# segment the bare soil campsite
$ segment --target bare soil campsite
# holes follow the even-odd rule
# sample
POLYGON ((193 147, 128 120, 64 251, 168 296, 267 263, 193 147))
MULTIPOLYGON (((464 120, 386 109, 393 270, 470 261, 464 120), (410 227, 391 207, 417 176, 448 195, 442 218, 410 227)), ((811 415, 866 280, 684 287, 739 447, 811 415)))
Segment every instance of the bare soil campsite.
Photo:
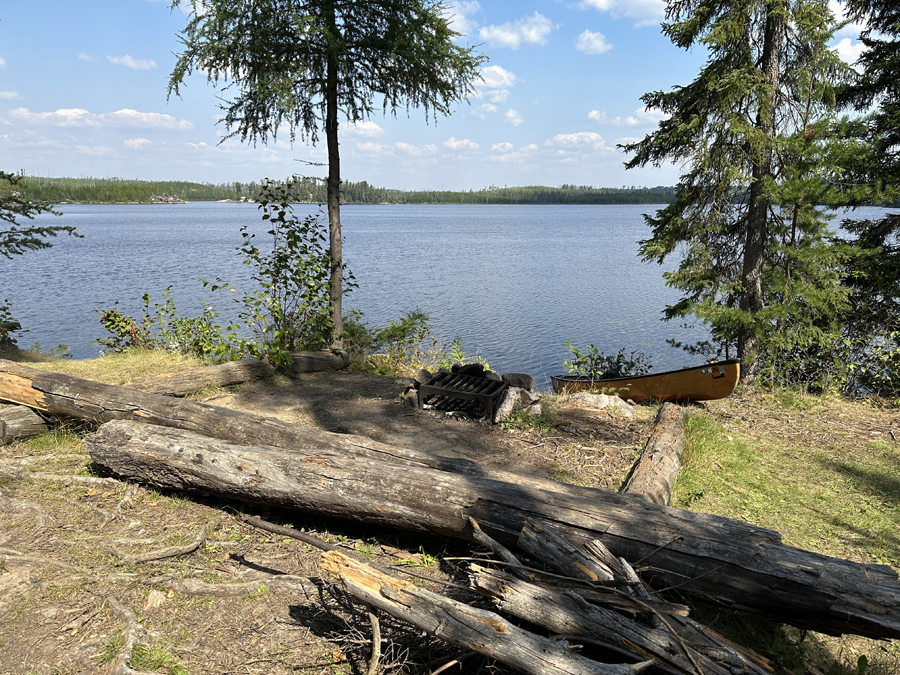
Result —
POLYGON ((390 673, 517 672, 692 673, 779 672, 888 675, 900 671, 897 569, 900 565, 900 447, 897 409, 868 403, 741 390, 729 399, 688 406, 684 467, 674 488, 672 508, 619 494, 645 446, 657 433, 658 405, 634 405, 632 416, 616 409, 598 409, 564 396, 544 395, 540 417, 517 416, 502 426, 408 406, 404 399, 411 379, 345 371, 268 376, 238 385, 208 387, 183 400, 146 392, 148 379, 196 366, 181 359, 103 357, 95 362, 29 362, 18 352, 5 354, 3 388, 25 372, 49 410, 65 387, 84 419, 43 411, 51 430, 0 447, 0 673, 390 673), (176 411, 204 410, 221 422, 204 433, 153 424, 163 404, 176 411), (133 392, 129 419, 102 419, 100 410, 122 391, 133 392), (225 458, 239 476, 225 489, 214 458, 225 458), (651 530, 673 532, 656 551, 647 547, 651 530), (592 638, 573 616, 606 626, 592 638), (281 485, 275 476, 304 477, 302 484, 281 485), (766 554, 740 560, 741 545, 766 554), (763 579, 781 579, 768 598, 763 579), (753 606, 756 615, 728 608, 753 606))

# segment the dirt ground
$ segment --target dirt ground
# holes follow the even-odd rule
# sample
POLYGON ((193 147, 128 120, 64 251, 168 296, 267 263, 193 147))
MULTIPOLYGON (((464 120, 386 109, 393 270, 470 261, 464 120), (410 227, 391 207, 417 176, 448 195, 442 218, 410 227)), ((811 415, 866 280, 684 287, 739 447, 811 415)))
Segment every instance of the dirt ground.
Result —
MULTIPOLYGON (((318 573, 319 551, 294 539, 270 534, 240 521, 245 513, 304 530, 381 563, 402 566, 419 583, 469 602, 482 602, 474 593, 444 588, 441 582, 464 578, 451 558, 470 556, 476 550, 466 543, 232 502, 168 493, 96 475, 80 440, 86 429, 63 429, 43 440, 0 447, 0 675, 156 672, 176 675, 216 673, 366 673, 370 647, 370 619, 318 573), (190 548, 191 552, 140 562, 135 557, 169 548, 190 548)), ((618 489, 651 430, 655 407, 637 406, 635 418, 558 401, 552 425, 517 430, 405 406, 401 399, 410 380, 344 372, 307 374, 296 380, 251 383, 212 394, 205 402, 341 433, 350 433, 439 455, 461 457, 506 470, 614 490, 618 489)), ((432 673, 457 660, 446 672, 508 672, 487 659, 445 645, 382 617, 383 654, 380 673, 432 673)))

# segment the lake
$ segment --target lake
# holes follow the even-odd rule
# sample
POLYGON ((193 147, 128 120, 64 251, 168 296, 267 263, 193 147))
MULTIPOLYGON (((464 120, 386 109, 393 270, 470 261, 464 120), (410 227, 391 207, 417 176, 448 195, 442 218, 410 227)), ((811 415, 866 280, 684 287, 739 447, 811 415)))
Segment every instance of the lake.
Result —
MULTIPOLYGON (((482 356, 499 372, 529 372, 546 388, 550 375, 562 372, 566 337, 579 347, 591 342, 609 355, 623 348, 645 352, 656 370, 678 368, 698 360, 665 344, 668 337, 691 343, 707 336, 702 328, 683 329, 680 322, 660 322, 662 309, 678 299, 678 294, 665 286, 660 274, 670 267, 640 262, 637 243, 650 234, 642 215, 660 207, 644 205, 592 206, 355 205, 343 207, 344 257, 360 286, 345 298, 345 309, 358 309, 371 326, 379 326, 415 308, 430 314, 433 335, 448 343, 459 336, 467 353, 482 356)), ((144 292, 159 302, 162 290, 171 284, 181 314, 198 316, 202 297, 225 316, 234 313, 231 295, 202 288, 199 279, 224 278, 239 288, 248 287, 249 271, 235 251, 241 240, 239 230, 244 224, 261 234, 265 231, 256 205, 200 202, 183 205, 63 205, 63 217, 41 216, 38 222, 75 226, 84 238, 58 237, 53 248, 0 261, 0 300, 8 297, 13 315, 31 332, 17 335, 21 347, 38 342, 45 350, 65 342, 74 358, 94 358, 101 348, 92 341, 105 336, 95 310, 112 307, 117 299, 122 312, 139 315, 144 292)), ((317 212, 317 206, 297 205, 297 213, 317 212)))

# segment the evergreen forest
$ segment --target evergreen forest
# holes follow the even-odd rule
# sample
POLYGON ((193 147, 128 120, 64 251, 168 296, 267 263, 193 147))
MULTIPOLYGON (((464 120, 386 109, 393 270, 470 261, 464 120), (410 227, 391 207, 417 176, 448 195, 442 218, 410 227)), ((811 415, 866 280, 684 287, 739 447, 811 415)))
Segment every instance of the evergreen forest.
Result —
MULTIPOLYGON (((674 200, 675 190, 670 187, 638 187, 604 188, 581 185, 505 187, 490 186, 479 190, 458 191, 440 190, 407 191, 373 186, 366 181, 341 183, 341 201, 345 204, 633 204, 667 204, 674 200)), ((29 199, 57 204, 70 203, 151 203, 154 195, 190 201, 259 201, 261 186, 258 182, 233 182, 216 184, 181 181, 149 181, 114 178, 64 178, 28 176, 23 179, 20 187, 29 199)), ((299 176, 293 182, 292 188, 297 202, 326 203, 326 180, 299 176)))

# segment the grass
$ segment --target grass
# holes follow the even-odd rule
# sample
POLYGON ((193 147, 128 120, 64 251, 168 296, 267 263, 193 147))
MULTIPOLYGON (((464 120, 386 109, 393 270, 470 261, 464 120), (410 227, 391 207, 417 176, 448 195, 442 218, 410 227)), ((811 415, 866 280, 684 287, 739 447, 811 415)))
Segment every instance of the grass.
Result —
POLYGON ((189 368, 205 365, 203 361, 190 356, 157 350, 131 349, 124 353, 108 354, 98 358, 82 360, 53 360, 28 363, 30 367, 42 370, 65 373, 72 376, 117 386, 147 378, 177 373, 189 368))
MULTIPOLYGON (((889 433, 896 424, 896 411, 876 408, 866 403, 786 391, 759 393, 744 391, 734 400, 691 408, 686 427, 684 467, 675 485, 672 506, 738 519, 778 531, 786 544, 841 558, 900 567, 900 446, 889 433)), ((695 618, 775 659, 784 669, 801 673, 804 662, 812 665, 825 675, 893 675, 900 671, 900 646, 852 637, 840 639, 805 632, 762 619, 715 610, 704 616, 702 608, 695 618)))

